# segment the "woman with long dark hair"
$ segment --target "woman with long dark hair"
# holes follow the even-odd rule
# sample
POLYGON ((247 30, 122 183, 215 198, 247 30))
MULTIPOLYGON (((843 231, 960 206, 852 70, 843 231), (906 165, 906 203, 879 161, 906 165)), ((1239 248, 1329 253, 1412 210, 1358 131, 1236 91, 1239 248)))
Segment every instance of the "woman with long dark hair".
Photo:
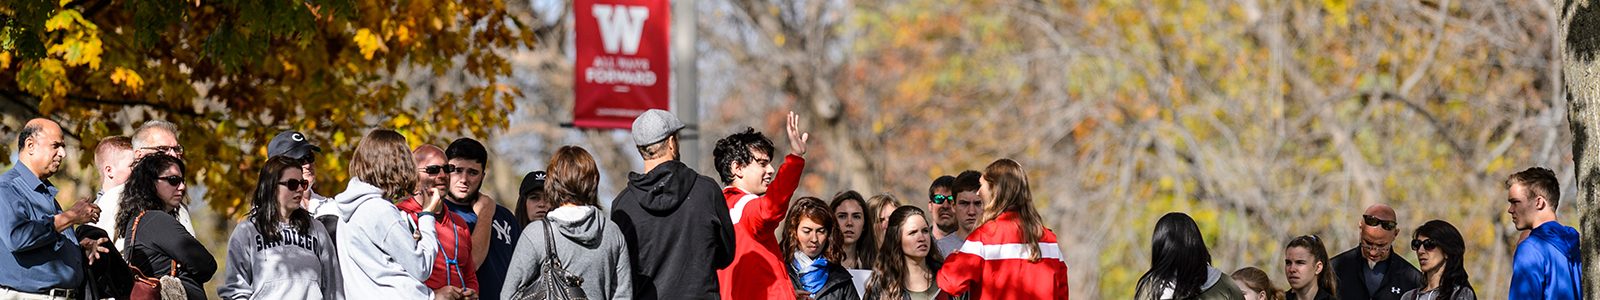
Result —
POLYGON ((847 269, 870 269, 873 255, 875 248, 873 243, 860 241, 874 241, 876 238, 874 230, 867 230, 867 221, 870 214, 866 213, 867 204, 862 195, 854 190, 848 190, 836 194, 831 201, 830 209, 833 211, 840 230, 837 240, 843 250, 843 256, 837 261, 847 269))
POLYGON ((236 226, 229 240, 224 283, 218 287, 218 295, 223 299, 338 299, 341 290, 338 284, 341 280, 333 243, 322 223, 313 221, 310 213, 301 206, 310 183, 304 176, 300 161, 282 156, 268 158, 259 176, 247 218, 236 226))
POLYGON ((1323 300, 1327 299, 1338 300, 1338 296, 1334 293, 1337 289, 1336 277, 1331 273, 1332 267, 1328 265, 1329 257, 1322 241, 1316 235, 1304 235, 1291 240, 1285 247, 1285 272, 1289 285, 1285 298, 1289 300, 1323 300))
POLYGON ((1465 248, 1464 241, 1459 232, 1453 225, 1441 220, 1433 220, 1425 223, 1415 230, 1411 247, 1416 254, 1425 280, 1424 286, 1409 291, 1402 295, 1403 300, 1429 299, 1452 300, 1477 300, 1474 290, 1468 281, 1469 277, 1463 266, 1463 259, 1465 248))
POLYGON ((1241 299, 1244 295, 1224 273, 1210 266, 1211 257, 1197 226, 1193 219, 1184 213, 1172 212, 1160 218, 1152 235, 1151 267, 1139 280, 1136 292, 1136 299, 1241 299))
POLYGON ((201 286, 214 275, 217 267, 215 259, 202 243, 189 233, 175 217, 185 196, 185 165, 180 159, 166 154, 156 153, 141 158, 134 166, 121 198, 117 215, 118 224, 125 227, 118 231, 119 239, 125 239, 125 251, 129 264, 141 270, 145 275, 155 277, 170 275, 180 280, 186 299, 207 299, 201 286))
POLYGON ((1008 159, 1000 159, 987 166, 980 181, 979 195, 985 203, 980 224, 968 237, 961 249, 948 256, 946 265, 938 277, 939 287, 946 292, 959 295, 964 293, 974 299, 1068 299, 1067 269, 1054 233, 1046 227, 1034 203, 1026 174, 1018 162, 1008 159), (986 280, 1003 277, 1009 280, 986 280))
POLYGON ((866 285, 866 299, 903 299, 912 300, 945 299, 949 297, 942 297, 934 279, 941 265, 943 256, 938 254, 933 244, 931 224, 922 209, 911 206, 901 206, 891 212, 883 241, 879 248, 874 266, 873 272, 866 285))
POLYGON ((812 299, 827 300, 861 299, 854 287, 852 275, 838 262, 845 255, 840 242, 840 228, 827 203, 816 197, 801 197, 791 208, 784 221, 780 234, 782 238, 780 245, 781 253, 789 254, 785 262, 786 270, 798 294, 802 291, 812 299))

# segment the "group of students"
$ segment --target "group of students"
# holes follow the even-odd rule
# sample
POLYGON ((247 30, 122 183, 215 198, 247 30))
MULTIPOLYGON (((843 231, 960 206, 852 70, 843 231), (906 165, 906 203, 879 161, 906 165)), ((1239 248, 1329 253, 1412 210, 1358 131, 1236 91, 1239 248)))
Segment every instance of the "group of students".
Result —
MULTIPOLYGON (((1464 266, 1466 247, 1462 234, 1454 225, 1442 220, 1430 220, 1412 230, 1409 248, 1415 251, 1416 267, 1391 249, 1400 232, 1395 211, 1387 205, 1375 204, 1361 214, 1359 246, 1331 258, 1323 240, 1316 235, 1297 236, 1286 243, 1283 252, 1283 270, 1287 280, 1287 290, 1279 290, 1265 272, 1255 267, 1245 267, 1228 274, 1216 269, 1195 221, 1184 213, 1168 213, 1159 220, 1152 235, 1150 269, 1139 280, 1135 293, 1137 299, 1219 299, 1278 300, 1285 299, 1342 300, 1389 299, 1414 300, 1470 300, 1478 298, 1464 266)), ((1506 211, 1521 234, 1514 255, 1511 281, 1506 299, 1580 299, 1582 273, 1578 248, 1580 235, 1574 228, 1559 224, 1556 213, 1560 198, 1559 187, 1554 172, 1544 168, 1534 167, 1511 175, 1505 182, 1508 195, 1506 211)))

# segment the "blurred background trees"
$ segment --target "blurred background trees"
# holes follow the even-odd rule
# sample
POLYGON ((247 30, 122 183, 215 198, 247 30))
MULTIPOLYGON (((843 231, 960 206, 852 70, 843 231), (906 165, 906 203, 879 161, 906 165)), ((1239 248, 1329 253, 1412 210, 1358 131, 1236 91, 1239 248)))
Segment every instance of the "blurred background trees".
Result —
MULTIPOLYGON (((1563 200, 1574 200, 1572 147, 1555 37, 1559 6, 1549 1, 1284 1, 1238 0, 1145 1, 903 0, 696 0, 702 147, 749 125, 781 142, 782 113, 800 111, 813 144, 800 195, 829 196, 844 189, 895 194, 921 206, 930 180, 1008 157, 1024 163, 1046 220, 1060 237, 1070 267, 1074 299, 1127 299, 1148 263, 1149 234, 1158 215, 1183 210, 1199 221, 1219 270, 1259 266, 1283 284, 1280 247, 1293 236, 1318 233, 1335 253, 1356 247, 1361 209, 1382 202, 1397 207, 1402 230, 1395 250, 1413 261, 1409 231, 1429 219, 1449 220, 1468 239, 1467 268, 1480 295, 1504 295, 1517 233, 1504 219, 1504 176, 1531 166, 1549 166, 1563 178, 1563 200)), ((623 132, 562 128, 571 118, 571 65, 562 36, 567 21, 543 20, 521 1, 306 1, 304 5, 207 2, 81 1, 1 4, 0 103, 10 135, 21 119, 45 113, 63 121, 84 150, 101 136, 126 133, 144 119, 165 118, 184 125, 183 145, 207 160, 199 171, 220 230, 201 237, 221 241, 239 213, 267 138, 279 129, 302 128, 324 147, 317 190, 324 195, 342 191, 347 154, 361 134, 375 126, 397 127, 423 142, 441 144, 460 136, 480 137, 495 154, 485 186, 508 205, 523 173, 541 168, 550 151, 563 144, 583 144, 601 160, 603 203, 642 165, 623 132)), ((713 173, 708 152, 698 154, 702 173, 713 173)), ((1576 224, 1573 205, 1563 205, 1562 221, 1576 224)), ((87 169, 79 170, 75 182, 93 184, 87 169)), ((84 169, 90 161, 85 150, 73 156, 84 169)))

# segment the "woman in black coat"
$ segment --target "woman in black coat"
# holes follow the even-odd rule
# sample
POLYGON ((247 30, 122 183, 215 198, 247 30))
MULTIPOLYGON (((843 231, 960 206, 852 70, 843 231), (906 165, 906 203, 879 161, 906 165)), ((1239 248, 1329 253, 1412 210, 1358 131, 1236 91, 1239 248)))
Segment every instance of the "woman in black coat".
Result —
POLYGON ((796 290, 796 295, 808 295, 813 299, 823 300, 846 299, 861 299, 854 287, 851 275, 838 261, 843 258, 842 248, 838 240, 841 236, 837 221, 827 203, 815 197, 802 197, 795 204, 786 217, 782 231, 783 240, 779 242, 782 253, 789 254, 791 258, 785 260, 786 270, 796 290))

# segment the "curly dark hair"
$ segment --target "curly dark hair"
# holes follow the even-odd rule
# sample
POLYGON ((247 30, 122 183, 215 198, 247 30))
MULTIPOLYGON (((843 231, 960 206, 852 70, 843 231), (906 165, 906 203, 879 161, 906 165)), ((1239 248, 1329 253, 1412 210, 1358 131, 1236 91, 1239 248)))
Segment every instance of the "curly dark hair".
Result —
POLYGON ((1440 287, 1436 290, 1440 292, 1439 299, 1454 299, 1459 287, 1469 291, 1473 289, 1469 281, 1469 276, 1464 267, 1464 258, 1465 246, 1463 238, 1458 230, 1450 223, 1440 220, 1431 220, 1422 225, 1414 231, 1414 239, 1425 237, 1437 242, 1438 248, 1445 256, 1443 274, 1440 287))
POLYGON ((176 215, 176 210, 167 208, 165 202, 159 198, 156 186, 162 172, 168 168, 175 166, 179 169, 180 173, 186 173, 185 163, 176 157, 163 153, 158 152, 146 156, 140 159, 135 163, 120 199, 119 208, 116 217, 118 226, 123 228, 117 231, 118 238, 124 238, 133 230, 130 230, 135 218, 142 212, 149 210, 155 210, 164 211, 176 215))
POLYGON ((298 170, 305 161, 281 156, 275 156, 267 160, 265 166, 261 169, 257 185, 253 194, 252 207, 247 216, 254 222, 254 226, 257 231, 266 241, 271 242, 279 241, 282 237, 279 228, 286 218, 288 224, 297 232, 308 234, 312 217, 308 211, 303 207, 290 212, 288 216, 279 215, 280 204, 278 200, 278 188, 283 170, 293 168, 298 170))
POLYGON ((725 138, 718 140, 713 152, 715 166, 720 176, 721 181, 725 184, 732 184, 733 169, 736 165, 743 166, 755 162, 755 153, 765 154, 770 157, 774 150, 772 142, 760 132, 756 132, 753 128, 748 127, 741 132, 733 134, 725 138))

